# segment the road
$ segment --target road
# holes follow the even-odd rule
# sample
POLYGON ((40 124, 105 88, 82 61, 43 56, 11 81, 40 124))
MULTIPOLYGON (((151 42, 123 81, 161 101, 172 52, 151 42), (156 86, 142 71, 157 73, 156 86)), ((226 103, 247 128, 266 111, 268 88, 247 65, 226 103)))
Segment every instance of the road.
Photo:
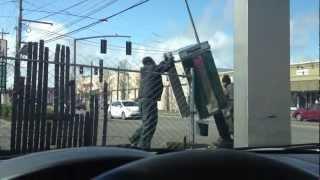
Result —
MULTIPOLYGON (((183 138, 186 136, 189 141, 191 136, 190 131, 190 127, 188 119, 183 119, 177 116, 172 116, 160 115, 158 124, 157 129, 152 142, 152 147, 156 148, 165 147, 167 142, 183 142, 183 138)), ((108 133, 107 144, 115 145, 116 144, 127 144, 129 143, 128 139, 141 124, 141 120, 127 120, 113 119, 109 120, 108 127, 108 133)), ((313 122, 303 122, 292 120, 291 123, 292 144, 305 143, 319 143, 319 123, 313 122)), ((196 143, 203 144, 212 144, 218 137, 218 133, 215 124, 213 120, 209 121, 209 131, 207 137, 196 135, 195 139, 196 143)), ((99 133, 103 132, 102 131, 102 126, 100 125, 99 133)))
MULTIPOLYGON (((188 119, 183 119, 177 116, 170 116, 161 114, 159 120, 158 125, 152 143, 152 148, 162 148, 167 146, 167 142, 183 142, 184 137, 187 137, 187 140, 190 140, 190 127, 188 119)), ((108 121, 107 144, 110 145, 127 144, 129 143, 128 139, 141 124, 141 120, 127 120, 113 119, 108 121)), ((291 122, 292 144, 303 143, 319 143, 319 123, 312 122, 301 122, 293 120, 291 122)), ((0 147, 3 149, 8 149, 10 144, 10 131, 11 123, 7 121, 0 120, 0 147)), ((215 124, 212 119, 209 123, 209 133, 207 137, 203 137, 198 135, 195 137, 196 143, 203 144, 212 144, 218 137, 218 135, 215 124)), ((101 115, 99 120, 98 139, 98 145, 101 145, 102 129, 103 116, 101 115)))

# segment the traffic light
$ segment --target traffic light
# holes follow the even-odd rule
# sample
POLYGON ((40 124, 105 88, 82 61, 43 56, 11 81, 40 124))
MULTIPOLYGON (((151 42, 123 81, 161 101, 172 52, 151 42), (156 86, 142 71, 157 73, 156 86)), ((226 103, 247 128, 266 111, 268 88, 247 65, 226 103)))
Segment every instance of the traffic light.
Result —
POLYGON ((132 53, 132 42, 130 41, 126 41, 126 55, 131 55, 132 53))
POLYGON ((80 66, 79 69, 79 73, 82 74, 83 74, 83 66, 80 66))
POLYGON ((100 53, 102 54, 106 54, 107 50, 107 40, 103 40, 102 38, 100 45, 101 45, 100 49, 100 53))
POLYGON ((99 72, 99 82, 102 83, 103 81, 103 61, 102 58, 99 62, 99 67, 100 65, 99 72))

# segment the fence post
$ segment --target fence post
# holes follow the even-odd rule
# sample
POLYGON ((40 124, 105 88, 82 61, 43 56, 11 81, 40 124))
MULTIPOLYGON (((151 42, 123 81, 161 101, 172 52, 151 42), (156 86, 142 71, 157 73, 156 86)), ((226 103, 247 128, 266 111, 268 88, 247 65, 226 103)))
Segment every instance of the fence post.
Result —
MULTIPOLYGON (((30 96, 31 80, 32 67, 32 63, 33 62, 29 61, 27 63, 27 74, 26 79, 25 96, 24 115, 23 129, 22 146, 22 153, 28 152, 27 151, 28 138, 29 124, 29 119, 28 121, 29 115, 30 96)), ((28 42, 28 59, 32 59, 32 43, 30 42, 28 42)))
POLYGON ((34 151, 38 151, 39 147, 39 143, 40 131, 39 133, 40 127, 40 122, 42 115, 41 110, 42 110, 41 106, 42 102, 42 84, 43 68, 44 50, 44 41, 42 40, 40 40, 39 47, 39 60, 38 79, 37 98, 36 97, 37 102, 35 112, 35 126, 34 145, 34 151))
POLYGON ((29 135, 28 148, 28 152, 32 152, 33 151, 34 135, 34 127, 35 123, 34 118, 35 118, 34 114, 35 110, 35 97, 36 89, 37 65, 38 51, 38 43, 33 43, 33 57, 32 59, 34 60, 32 66, 32 70, 31 87, 30 102, 29 107, 30 105, 29 120, 30 124, 29 125, 29 135))
MULTIPOLYGON (((61 123, 57 120, 59 120, 59 83, 59 67, 60 51, 60 45, 58 44, 56 45, 54 61, 55 61, 55 66, 54 70, 55 72, 54 89, 54 116, 52 132, 52 137, 51 144, 53 145, 57 144, 57 137, 58 123, 61 123)), ((60 128, 60 125, 59 126, 60 128)))
POLYGON ((50 143, 51 137, 50 139, 51 135, 51 122, 47 121, 46 124, 46 137, 45 150, 50 150, 50 146, 51 142, 50 143))
MULTIPOLYGON (((77 147, 78 141, 79 127, 80 115, 78 114, 76 114, 75 117, 74 121, 75 120, 73 135, 73 147, 77 147)), ((80 144, 79 145, 80 147, 80 144)))
POLYGON ((18 114, 17 123, 17 131, 16 138, 17 136, 16 143, 16 152, 19 153, 21 152, 21 145, 22 125, 23 115, 23 111, 24 87, 24 82, 25 78, 23 77, 19 77, 18 82, 18 89, 17 87, 18 93, 18 106, 17 111, 18 109, 17 116, 18 114))
POLYGON ((69 130, 69 134, 68 147, 72 147, 73 142, 72 141, 73 131, 75 131, 75 129, 74 124, 76 120, 75 119, 75 80, 73 80, 69 82, 69 90, 71 102, 70 115, 69 130))
POLYGON ((65 64, 65 47, 66 46, 62 45, 61 55, 60 74, 60 120, 58 132, 58 148, 65 147, 66 143, 65 138, 66 140, 66 133, 65 135, 66 130, 65 115, 65 103, 64 90, 65 82, 64 84, 65 71, 64 66, 65 68, 64 62, 65 64))
MULTIPOLYGON (((42 98, 43 98, 42 103, 42 109, 41 124, 41 128, 40 133, 41 131, 40 140, 40 149, 41 151, 45 149, 45 131, 46 130, 47 132, 48 134, 48 128, 47 126, 47 131, 45 128, 46 123, 47 119, 47 97, 48 91, 47 93, 48 85, 48 68, 49 52, 49 48, 47 47, 45 47, 44 62, 44 73, 42 98)), ((46 139, 47 147, 49 145, 49 149, 50 147, 51 127, 52 126, 51 123, 50 123, 46 125, 49 126, 50 124, 50 136, 46 136, 50 139, 46 139)), ((47 148, 46 146, 46 150, 47 148)))
POLYGON ((85 119, 83 114, 80 114, 79 125, 79 146, 83 146, 84 144, 84 123, 85 119))
POLYGON ((92 143, 92 118, 90 113, 88 112, 86 112, 85 116, 85 120, 84 135, 84 146, 90 146, 92 143))
POLYGON ((93 143, 91 144, 96 145, 97 145, 97 137, 98 131, 99 115, 99 102, 98 102, 99 100, 98 95, 95 95, 94 98, 94 116, 92 117, 93 119, 93 143))
POLYGON ((104 83, 104 89, 103 93, 104 101, 104 116, 103 127, 102 142, 102 146, 106 146, 107 142, 107 130, 108 124, 107 126, 108 120, 108 85, 105 81, 104 83))

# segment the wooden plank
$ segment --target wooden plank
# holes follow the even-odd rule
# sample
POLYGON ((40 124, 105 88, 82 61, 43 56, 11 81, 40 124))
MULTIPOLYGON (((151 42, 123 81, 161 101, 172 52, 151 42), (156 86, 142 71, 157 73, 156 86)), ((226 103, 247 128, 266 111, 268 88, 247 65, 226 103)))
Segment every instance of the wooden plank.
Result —
POLYGON ((88 112, 86 112, 85 116, 85 120, 84 135, 84 146, 91 146, 92 144, 92 118, 90 113, 88 112))
POLYGON ((17 113, 18 111, 17 126, 16 143, 16 153, 21 153, 21 145, 22 129, 23 111, 24 93, 24 82, 25 78, 23 77, 19 77, 18 88, 18 104, 17 113))
POLYGON ((96 146, 97 144, 98 127, 99 119, 99 100, 98 95, 95 95, 94 98, 94 116, 92 117, 93 119, 93 140, 92 145, 96 146))
POLYGON ((51 140, 52 126, 52 124, 49 120, 46 124, 46 129, 45 138, 46 136, 45 141, 46 139, 45 146, 45 150, 50 150, 51 140))
MULTIPOLYGON (((28 138, 29 124, 29 108, 30 102, 31 80, 32 67, 32 63, 33 62, 29 61, 27 63, 27 74, 26 79, 25 96, 24 115, 23 129, 22 146, 22 153, 26 153, 27 151, 28 138)), ((28 59, 32 59, 32 44, 30 41, 28 44, 28 59)))
POLYGON ((57 135, 59 119, 59 81, 59 63, 58 65, 60 58, 60 45, 58 44, 56 45, 54 61, 55 62, 54 73, 55 71, 54 84, 54 118, 52 130, 52 139, 51 141, 52 145, 56 145, 57 143, 57 135))
POLYGON ((104 89, 103 93, 104 103, 104 119, 103 124, 102 141, 102 146, 106 146, 107 142, 107 136, 108 120, 108 85, 105 81, 104 83, 104 89))
MULTIPOLYGON (((44 60, 44 74, 43 85, 42 100, 42 108, 41 112, 42 112, 41 120, 40 139, 40 151, 45 150, 45 131, 47 116, 47 97, 48 91, 47 93, 48 85, 48 68, 49 52, 49 48, 47 47, 45 47, 44 60)), ((50 122, 50 134, 49 138, 52 138, 51 137, 51 129, 52 125, 50 122)), ((50 140, 50 139, 48 140, 46 139, 47 142, 50 143, 50 140)), ((49 144, 49 148, 50 146, 50 144, 49 144)))
POLYGON ((65 46, 62 46, 60 58, 60 93, 59 91, 60 95, 59 102, 60 103, 59 108, 60 108, 59 113, 59 123, 57 145, 58 148, 61 148, 62 144, 62 138, 64 127, 63 128, 64 122, 64 115, 65 117, 64 110, 64 75, 65 51, 65 46))
POLYGON ((44 51, 44 41, 42 40, 40 40, 39 46, 39 59, 38 78, 38 82, 36 103, 35 114, 35 124, 34 143, 34 151, 38 151, 39 149, 39 145, 40 127, 40 122, 42 115, 41 110, 43 109, 41 108, 42 102, 42 87, 43 81, 42 83, 43 75, 43 69, 44 51))
POLYGON ((79 123, 79 146, 84 146, 84 129, 85 117, 82 113, 80 116, 79 123))
POLYGON ((34 129, 35 121, 34 123, 35 114, 34 116, 35 108, 35 101, 36 89, 37 65, 38 51, 38 43, 33 43, 33 55, 32 59, 34 60, 32 66, 32 70, 31 85, 30 102, 29 107, 30 105, 29 120, 30 124, 29 125, 30 129, 29 130, 28 151, 28 152, 32 152, 33 151, 34 137, 34 129))
POLYGON ((79 128, 80 116, 81 115, 77 114, 75 115, 74 124, 73 138, 73 142, 72 146, 74 147, 77 147, 78 143, 79 128))

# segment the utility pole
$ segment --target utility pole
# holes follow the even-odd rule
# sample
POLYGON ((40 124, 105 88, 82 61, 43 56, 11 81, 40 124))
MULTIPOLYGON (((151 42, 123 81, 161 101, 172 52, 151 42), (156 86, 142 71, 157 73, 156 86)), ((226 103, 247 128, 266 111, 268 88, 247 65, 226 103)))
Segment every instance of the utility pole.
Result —
MULTIPOLYGON (((195 86, 194 77, 194 69, 192 68, 190 68, 191 80, 191 87, 189 89, 189 94, 190 114, 192 126, 192 144, 196 143, 195 142, 195 119, 194 114, 195 116, 194 99, 194 92, 195 86)), ((189 15, 190 21, 191 21, 194 32, 195 37, 198 44, 200 44, 199 36, 198 35, 194 22, 189 5, 187 0, 185 0, 186 7, 189 15)))
MULTIPOLYGON (((15 57, 18 59, 20 58, 21 39, 22 27, 22 0, 18 0, 18 9, 19 7, 18 16, 18 22, 16 32, 16 53, 15 57)), ((17 60, 16 59, 15 64, 14 77, 16 83, 17 81, 17 80, 20 75, 20 62, 21 61, 17 60)))
POLYGON ((117 78, 117 100, 119 100, 119 86, 120 76, 119 78, 120 72, 120 68, 118 65, 117 78))
POLYGON ((4 29, 2 27, 1 35, 1 39, 4 39, 4 35, 8 35, 9 33, 8 32, 4 32, 4 29))
POLYGON ((90 82, 90 96, 91 98, 92 91, 92 87, 93 83, 92 85, 93 81, 92 83, 93 79, 93 63, 91 60, 91 69, 90 82))

